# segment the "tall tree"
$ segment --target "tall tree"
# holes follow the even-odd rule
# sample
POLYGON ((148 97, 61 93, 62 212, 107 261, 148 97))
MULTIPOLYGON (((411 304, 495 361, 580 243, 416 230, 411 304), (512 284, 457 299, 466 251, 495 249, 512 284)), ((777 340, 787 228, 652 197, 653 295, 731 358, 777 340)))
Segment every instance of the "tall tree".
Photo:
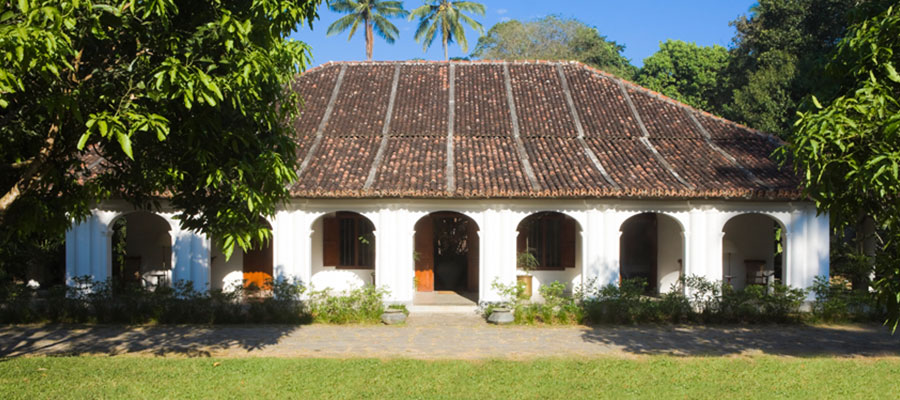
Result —
POLYGON ((824 94, 835 89, 833 82, 824 78, 822 71, 837 43, 845 34, 850 15, 861 0, 760 0, 751 10, 751 14, 740 17, 731 23, 737 30, 726 82, 732 95, 725 109, 725 116, 758 129, 784 136, 789 133, 800 103, 809 93, 824 94))
POLYGON ((468 44, 465 34, 464 23, 481 34, 484 32, 481 24, 462 12, 473 13, 484 16, 485 8, 483 4, 467 1, 433 0, 428 4, 422 5, 411 12, 409 19, 419 18, 419 24, 414 36, 416 41, 423 43, 423 50, 427 51, 433 42, 438 33, 440 33, 443 47, 445 60, 449 60, 448 49, 449 44, 457 42, 464 53, 468 51, 468 44))
POLYGON ((878 245, 871 254, 859 254, 864 257, 871 257, 877 279, 875 286, 889 313, 889 323, 896 329, 900 314, 900 72, 900 10, 888 8, 885 12, 853 26, 851 31, 838 45, 836 55, 829 66, 829 72, 840 79, 841 84, 833 98, 820 101, 814 96, 800 114, 793 136, 781 151, 782 157, 792 160, 796 170, 803 178, 803 185, 808 196, 815 200, 820 210, 830 214, 833 228, 839 233, 848 227, 856 231, 857 252, 868 253, 864 241, 875 239, 878 245))
POLYGON ((115 197, 141 208, 156 208, 164 198, 176 209, 183 228, 205 232, 220 241, 228 253, 236 243, 247 248, 254 237, 266 237, 269 232, 259 225, 258 215, 273 215, 276 205, 288 198, 287 184, 295 179, 295 146, 290 122, 298 115, 299 97, 285 88, 308 63, 310 47, 288 38, 300 23, 312 23, 321 0, 296 1, 262 0, 227 2, 212 0, 164 0, 137 2, 130 0, 22 0, 4 3, 0 26, 0 246, 7 249, 17 240, 32 234, 60 234, 74 220, 87 217, 94 203, 115 197))
POLYGON ((720 106, 724 102, 721 83, 729 58, 728 50, 720 46, 705 47, 677 40, 668 40, 661 43, 658 51, 644 60, 644 64, 635 78, 636 83, 703 110, 721 114, 720 106))
POLYGON ((567 19, 554 16, 548 16, 529 22, 522 22, 515 20, 498 23, 491 28, 486 35, 480 38, 472 54, 473 58, 507 60, 537 59, 552 60, 576 60, 630 80, 637 69, 622 54, 625 47, 613 41, 609 41, 595 29, 575 19, 567 19))
POLYGON ((329 36, 349 30, 348 42, 352 38, 360 23, 364 24, 366 45, 366 54, 367 60, 372 60, 374 36, 373 31, 377 33, 390 44, 394 43, 400 31, 387 19, 390 17, 406 17, 409 13, 403 9, 402 1, 362 0, 336 0, 328 5, 330 9, 337 12, 350 14, 337 20, 328 27, 327 34, 329 36))

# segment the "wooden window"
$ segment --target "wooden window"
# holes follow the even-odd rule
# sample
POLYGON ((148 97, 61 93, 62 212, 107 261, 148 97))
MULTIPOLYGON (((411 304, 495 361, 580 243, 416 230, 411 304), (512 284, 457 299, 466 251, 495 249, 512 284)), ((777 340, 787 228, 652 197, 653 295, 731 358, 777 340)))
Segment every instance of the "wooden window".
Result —
POLYGON ((374 269, 374 251, 375 245, 374 228, 369 220, 358 213, 338 213, 333 217, 325 217, 323 224, 323 264, 327 266, 335 266, 339 268, 354 269, 374 269))
POLYGON ((542 270, 559 270, 575 267, 575 221, 567 216, 557 213, 544 213, 528 217, 520 227, 517 240, 517 253, 528 251, 532 252, 540 265, 535 269, 542 270))

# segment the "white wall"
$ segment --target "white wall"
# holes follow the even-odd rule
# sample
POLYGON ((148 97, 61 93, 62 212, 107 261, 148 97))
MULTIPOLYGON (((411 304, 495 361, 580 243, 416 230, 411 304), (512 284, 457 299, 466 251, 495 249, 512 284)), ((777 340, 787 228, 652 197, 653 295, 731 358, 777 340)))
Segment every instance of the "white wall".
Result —
POLYGON ((237 245, 228 261, 222 251, 218 246, 213 246, 211 263, 210 282, 211 289, 218 290, 232 290, 243 285, 243 251, 237 245))
MULTIPOLYGON (((722 246, 725 222, 742 214, 758 214, 770 216, 786 227, 785 283, 797 287, 810 287, 815 276, 828 274, 828 215, 817 216, 812 203, 717 201, 585 200, 417 200, 413 199, 347 200, 296 200, 284 207, 271 222, 274 230, 274 258, 276 278, 294 278, 319 288, 330 287, 340 289, 371 281, 371 271, 338 270, 321 264, 321 215, 337 211, 354 211, 366 216, 376 228, 376 285, 391 290, 387 301, 411 303, 414 293, 412 282, 414 271, 412 256, 414 225, 423 216, 435 211, 457 211, 473 219, 479 227, 479 301, 495 301, 501 298, 491 287, 493 280, 513 285, 516 275, 515 257, 517 226, 526 216, 543 211, 561 212, 575 219, 581 229, 576 259, 579 264, 574 270, 536 273, 537 284, 557 280, 570 283, 587 282, 602 285, 618 282, 620 226, 630 217, 645 212, 660 213, 675 219, 684 229, 684 270, 686 275, 700 275, 712 280, 722 280, 723 264, 722 246)), ((110 202, 97 209, 91 219, 75 226, 67 234, 67 277, 88 274, 103 280, 109 273, 110 250, 108 225, 116 216, 129 211, 127 205, 110 202)), ((211 278, 213 287, 223 284, 227 276, 237 271, 238 260, 223 264, 217 256, 211 269, 209 243, 202 235, 180 230, 170 210, 160 213, 173 227, 175 275, 201 281, 211 278)), ((673 270, 672 256, 677 250, 665 247, 669 237, 661 241, 660 258, 667 271, 673 270)), ((672 222, 660 217, 660 236, 672 234, 672 222)))
POLYGON ((681 276, 682 269, 682 265, 679 261, 683 261, 683 249, 682 228, 675 219, 665 216, 658 217, 657 233, 658 237, 657 241, 658 245, 657 263, 658 267, 657 278, 657 287, 660 293, 665 293, 671 291, 681 276))

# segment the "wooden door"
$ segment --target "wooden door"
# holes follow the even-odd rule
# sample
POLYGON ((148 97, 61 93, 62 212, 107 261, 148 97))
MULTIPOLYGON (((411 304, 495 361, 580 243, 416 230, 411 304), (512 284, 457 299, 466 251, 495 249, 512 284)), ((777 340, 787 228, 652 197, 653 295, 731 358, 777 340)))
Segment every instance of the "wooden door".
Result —
POLYGON ((255 244, 252 249, 244 253, 243 258, 243 276, 245 288, 251 285, 266 290, 271 288, 265 283, 273 278, 273 256, 270 240, 261 245, 255 244))
POLYGON ((415 226, 415 237, 414 241, 415 253, 415 274, 417 285, 417 291, 424 292, 429 292, 434 291, 434 224, 432 216, 429 215, 421 219, 415 226))

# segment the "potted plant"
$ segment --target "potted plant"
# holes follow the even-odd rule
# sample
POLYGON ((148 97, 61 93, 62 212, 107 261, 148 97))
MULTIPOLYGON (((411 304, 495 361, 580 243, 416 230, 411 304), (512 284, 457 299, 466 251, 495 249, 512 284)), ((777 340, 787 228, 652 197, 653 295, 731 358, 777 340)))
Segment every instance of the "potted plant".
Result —
POLYGON ((533 253, 533 249, 530 248, 525 251, 517 254, 517 269, 525 272, 525 275, 517 275, 517 282, 523 284, 525 289, 523 295, 524 299, 530 299, 532 295, 532 280, 531 271, 535 270, 539 265, 539 262, 533 253))

